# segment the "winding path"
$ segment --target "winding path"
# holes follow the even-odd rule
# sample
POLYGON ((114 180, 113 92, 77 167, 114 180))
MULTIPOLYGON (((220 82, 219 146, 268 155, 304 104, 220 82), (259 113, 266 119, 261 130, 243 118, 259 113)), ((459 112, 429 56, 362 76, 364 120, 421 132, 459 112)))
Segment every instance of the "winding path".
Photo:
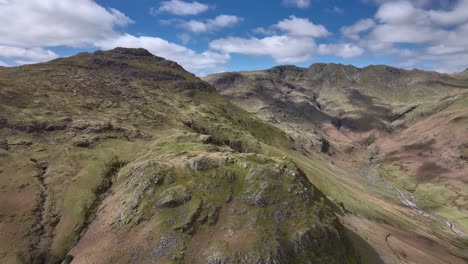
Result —
POLYGON ((400 201, 406 206, 416 211, 424 216, 432 219, 448 226, 452 232, 459 236, 468 238, 468 234, 467 234, 455 225, 446 219, 438 215, 429 212, 418 206, 416 201, 409 195, 403 191, 371 174, 371 170, 379 165, 378 160, 374 159, 371 159, 370 163, 366 166, 360 169, 360 174, 366 177, 369 181, 373 183, 381 186, 396 193, 400 201))

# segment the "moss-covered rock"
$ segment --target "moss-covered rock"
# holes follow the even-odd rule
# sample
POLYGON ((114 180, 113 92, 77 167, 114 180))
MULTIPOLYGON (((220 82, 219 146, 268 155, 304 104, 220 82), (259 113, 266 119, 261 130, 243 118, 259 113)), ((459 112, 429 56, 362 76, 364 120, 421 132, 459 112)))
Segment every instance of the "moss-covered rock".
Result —
POLYGON ((162 193, 156 204, 156 207, 161 208, 167 208, 176 207, 181 205, 191 199, 191 193, 185 186, 181 185, 177 185, 166 190, 162 193))

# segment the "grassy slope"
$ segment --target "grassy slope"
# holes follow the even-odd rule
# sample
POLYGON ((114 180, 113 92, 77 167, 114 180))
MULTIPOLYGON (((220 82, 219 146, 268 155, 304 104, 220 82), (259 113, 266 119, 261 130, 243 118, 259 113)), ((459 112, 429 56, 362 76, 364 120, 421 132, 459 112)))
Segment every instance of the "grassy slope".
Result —
MULTIPOLYGON (((0 70, 0 138, 8 144, 0 150, 0 179, 2 186, 1 201, 10 201, 1 205, 1 231, 9 239, 0 241, 2 262, 14 263, 29 262, 60 262, 71 248, 78 262, 87 263, 95 261, 115 262, 119 259, 129 261, 137 255, 143 263, 152 261, 150 255, 144 256, 167 230, 179 242, 161 256, 163 262, 171 262, 171 254, 175 254, 176 263, 193 257, 195 261, 204 262, 200 245, 192 245, 190 237, 195 233, 203 237, 200 241, 217 242, 213 232, 224 225, 232 225, 225 199, 231 189, 235 205, 245 207, 243 192, 260 187, 256 182, 248 183, 242 180, 249 171, 240 167, 244 163, 255 169, 265 163, 294 170, 294 164, 264 156, 249 155, 243 156, 239 153, 261 153, 264 144, 287 150, 292 143, 284 132, 257 119, 244 110, 231 104, 214 92, 213 88, 199 80, 174 63, 150 56, 142 50, 118 50, 111 52, 80 55, 47 63, 0 70), (154 188, 156 195, 147 195, 148 189, 132 189, 129 181, 140 164, 149 160, 174 166, 175 181, 154 188), (164 190, 184 184, 192 194, 190 202, 177 209, 154 209, 154 203, 164 190), (207 156, 232 160, 235 164, 199 172, 187 169, 187 159, 207 156), (222 208, 219 220, 222 224, 212 227, 201 224, 204 213, 217 215, 217 207, 222 208), (238 177, 234 183, 211 181, 210 176, 228 174, 232 171, 238 177), (138 201, 137 212, 133 211, 126 216, 127 205, 134 199, 138 201), (131 253, 123 247, 114 243, 129 240, 128 247, 142 246, 131 253), (178 223, 167 226, 175 218, 178 223), (220 192, 206 193, 213 188, 220 192), (194 254, 179 254, 185 250, 194 254)), ((311 205, 305 208, 285 187, 304 188, 312 191, 314 187, 303 187, 310 183, 296 180, 287 184, 285 175, 275 180, 267 173, 262 181, 279 187, 268 200, 293 203, 292 214, 287 214, 280 232, 286 236, 298 236, 298 246, 311 249, 315 247, 301 239, 314 222, 321 230, 311 231, 310 236, 331 241, 303 254, 301 249, 293 255, 293 248, 288 243, 283 249, 273 244, 261 244, 269 235, 279 242, 291 240, 273 232, 275 223, 263 218, 283 209, 275 204, 266 208, 246 207, 248 218, 259 217, 259 223, 251 224, 241 216, 244 225, 258 234, 247 239, 252 247, 206 252, 232 258, 230 251, 251 252, 249 256, 264 258, 282 251, 278 258, 296 256, 298 260, 335 261, 346 255, 350 263, 356 258, 344 239, 333 240, 340 231, 331 207, 319 195, 305 199, 311 205), (299 226, 291 227, 286 223, 306 221, 299 226), (328 247, 333 244, 339 250, 332 250, 328 247)), ((233 246, 238 241, 246 241, 244 237, 225 237, 233 246)))

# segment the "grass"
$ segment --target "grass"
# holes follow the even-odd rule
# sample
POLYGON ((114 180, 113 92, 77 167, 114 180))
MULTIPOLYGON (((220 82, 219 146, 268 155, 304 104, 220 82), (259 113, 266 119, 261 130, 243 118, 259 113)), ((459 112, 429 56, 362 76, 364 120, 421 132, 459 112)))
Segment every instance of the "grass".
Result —
POLYGON ((393 183, 397 187, 412 193, 415 191, 418 186, 418 182, 412 177, 402 172, 398 169, 396 165, 388 164, 381 164, 378 168, 378 176, 384 180, 384 181, 393 183))
POLYGON ((420 183, 412 177, 402 172, 397 165, 389 164, 381 164, 378 169, 378 174, 382 179, 398 188, 405 190, 411 193, 418 202, 418 205, 431 212, 441 216, 454 222, 466 231, 468 226, 468 214, 465 209, 457 208, 459 206, 463 206, 463 204, 457 204, 460 195, 467 195, 462 193, 458 193, 440 182, 430 182, 420 183))
POLYGON ((81 231, 93 206, 94 201, 98 198, 98 192, 103 183, 105 183, 110 172, 115 173, 115 157, 119 157, 119 160, 133 160, 138 152, 145 148, 141 145, 118 140, 109 140, 97 146, 93 149, 77 149, 73 156, 81 163, 81 168, 66 190, 64 190, 62 211, 60 221, 56 228, 55 235, 51 250, 52 255, 58 256, 59 258, 65 255, 67 250, 75 243, 81 234, 81 231))

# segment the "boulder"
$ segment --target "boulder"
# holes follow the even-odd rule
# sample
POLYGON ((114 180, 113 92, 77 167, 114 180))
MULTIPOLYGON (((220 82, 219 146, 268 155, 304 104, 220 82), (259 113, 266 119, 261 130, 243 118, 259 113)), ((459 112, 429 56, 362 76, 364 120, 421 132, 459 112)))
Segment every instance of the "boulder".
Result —
POLYGON ((164 191, 157 202, 156 205, 157 208, 170 208, 177 207, 183 204, 191 199, 191 193, 185 186, 181 185, 177 185, 164 191))

